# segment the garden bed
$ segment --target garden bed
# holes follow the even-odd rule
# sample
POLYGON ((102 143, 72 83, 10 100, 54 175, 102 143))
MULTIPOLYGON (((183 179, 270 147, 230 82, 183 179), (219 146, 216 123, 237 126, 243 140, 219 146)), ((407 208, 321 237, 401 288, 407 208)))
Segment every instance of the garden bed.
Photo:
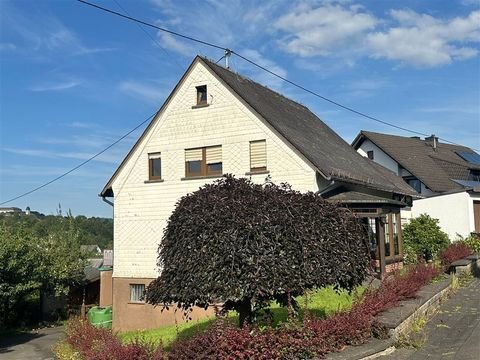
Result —
POLYGON ((74 349, 83 349, 87 352, 80 350, 81 355, 80 359, 94 359, 88 353, 93 346, 98 352, 113 347, 118 354, 115 359, 124 359, 123 354, 131 354, 133 350, 143 354, 139 359, 180 359, 213 358, 258 359, 321 358, 330 352, 342 351, 347 345, 360 345, 374 338, 386 338, 389 330, 376 320, 377 315, 397 305, 404 299, 414 298, 418 290, 438 275, 439 269, 426 265, 421 265, 411 268, 403 274, 397 274, 388 278, 382 282, 379 288, 366 290, 362 297, 356 300, 348 311, 335 312, 326 318, 318 318, 308 310, 302 319, 293 319, 276 327, 268 326, 259 326, 239 328, 227 320, 216 320, 206 329, 197 333, 188 339, 180 339, 171 343, 168 353, 160 346, 156 346, 147 339, 135 339, 132 343, 124 344, 116 337, 103 332, 99 335, 95 335, 95 331, 82 331, 83 324, 67 336, 66 342, 74 349), (84 334, 92 333, 90 338, 84 334), (101 343, 97 339, 104 339, 101 343))

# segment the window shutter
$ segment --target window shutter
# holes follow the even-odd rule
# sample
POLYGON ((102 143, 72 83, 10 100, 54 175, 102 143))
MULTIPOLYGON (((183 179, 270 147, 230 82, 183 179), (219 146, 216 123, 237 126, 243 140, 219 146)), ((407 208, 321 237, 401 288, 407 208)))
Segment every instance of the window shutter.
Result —
POLYGON ((208 164, 221 163, 222 161, 222 150, 221 146, 216 146, 214 147, 207 147, 206 150, 206 163, 208 164))
POLYGON ((251 169, 260 168, 266 168, 266 143, 265 139, 260 141, 256 141, 250 142, 250 163, 251 169))
POLYGON ((197 148, 199 149, 191 149, 185 150, 185 160, 186 162, 191 161, 202 161, 203 156, 202 152, 202 148, 197 148))

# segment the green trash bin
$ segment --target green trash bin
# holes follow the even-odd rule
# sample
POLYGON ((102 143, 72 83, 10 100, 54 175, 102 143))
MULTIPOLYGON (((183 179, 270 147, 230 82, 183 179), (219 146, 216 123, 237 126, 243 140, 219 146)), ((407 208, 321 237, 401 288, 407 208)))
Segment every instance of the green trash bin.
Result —
POLYGON ((103 327, 111 329, 112 325, 112 306, 106 307, 98 307, 96 306, 91 308, 88 312, 88 319, 91 324, 96 327, 103 327))

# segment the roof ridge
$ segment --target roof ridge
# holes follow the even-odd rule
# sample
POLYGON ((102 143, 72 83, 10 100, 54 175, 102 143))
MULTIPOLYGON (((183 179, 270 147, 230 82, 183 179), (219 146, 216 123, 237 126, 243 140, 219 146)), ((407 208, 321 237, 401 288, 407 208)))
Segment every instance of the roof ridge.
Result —
POLYGON ((204 56, 199 56, 199 58, 200 58, 210 64, 207 65, 213 65, 221 68, 226 71, 228 71, 233 74, 243 79, 244 80, 248 81, 262 87, 279 96, 304 108, 309 111, 311 110, 305 105, 301 104, 301 103, 286 96, 271 88, 266 85, 262 84, 231 69, 218 64, 211 59, 208 58, 204 56))

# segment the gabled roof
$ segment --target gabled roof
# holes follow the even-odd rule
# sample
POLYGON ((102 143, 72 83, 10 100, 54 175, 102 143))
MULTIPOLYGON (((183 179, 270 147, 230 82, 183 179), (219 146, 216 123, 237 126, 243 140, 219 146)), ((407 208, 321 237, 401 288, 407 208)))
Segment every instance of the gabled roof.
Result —
POLYGON ((423 140, 417 137, 405 137, 366 131, 361 131, 352 144, 355 149, 359 148, 365 139, 368 139, 381 149, 400 165, 421 181, 434 192, 444 192, 463 188, 461 185, 453 180, 470 180, 470 169, 480 169, 478 165, 466 162, 456 152, 476 153, 471 149, 464 146, 447 144, 438 142, 435 150, 431 142, 423 140))
MULTIPOLYGON (((399 186, 398 180, 387 177, 373 164, 359 154, 347 143, 306 107, 272 90, 215 63, 205 58, 197 56, 179 83, 181 83, 185 76, 196 62, 202 62, 221 81, 235 94, 239 97, 255 112, 278 133, 283 140, 296 150, 321 174, 328 180, 336 180, 358 184, 378 190, 412 196, 414 193, 409 186, 399 186)), ((118 171, 117 171, 101 193, 102 196, 108 196, 112 181, 118 171)), ((161 109, 162 110, 178 86, 178 84, 161 109)), ((150 124, 142 136, 149 130, 150 124)), ((151 121, 155 122, 156 118, 151 121)), ((133 149, 127 157, 132 153, 133 149)))

